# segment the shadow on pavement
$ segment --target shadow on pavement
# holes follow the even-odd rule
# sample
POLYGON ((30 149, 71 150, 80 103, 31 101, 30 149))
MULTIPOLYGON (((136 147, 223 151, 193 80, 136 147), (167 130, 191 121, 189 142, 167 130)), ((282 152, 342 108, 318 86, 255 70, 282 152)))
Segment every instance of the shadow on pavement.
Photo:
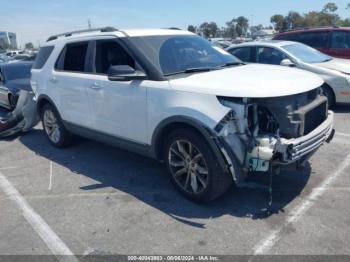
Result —
POLYGON ((264 219, 276 213, 283 212, 285 207, 298 196, 308 182, 311 171, 310 165, 299 173, 282 172, 273 178, 273 204, 269 208, 269 194, 266 188, 269 184, 269 176, 261 174, 254 174, 248 180, 252 187, 244 188, 235 188, 219 199, 206 205, 195 204, 185 199, 175 190, 162 167, 158 162, 121 150, 102 144, 81 138, 77 138, 72 146, 62 150, 53 148, 46 139, 42 130, 34 130, 19 138, 25 146, 39 155, 67 168, 78 175, 86 176, 98 182, 94 184, 79 188, 85 191, 92 191, 108 187, 122 191, 167 214, 178 221, 196 227, 205 228, 205 223, 198 223, 192 219, 208 219, 228 215, 245 218, 258 219, 264 219), (257 184, 261 186, 253 186, 257 184))
POLYGON ((335 108, 330 109, 336 113, 349 113, 350 111, 350 105, 338 105, 334 107, 335 108))

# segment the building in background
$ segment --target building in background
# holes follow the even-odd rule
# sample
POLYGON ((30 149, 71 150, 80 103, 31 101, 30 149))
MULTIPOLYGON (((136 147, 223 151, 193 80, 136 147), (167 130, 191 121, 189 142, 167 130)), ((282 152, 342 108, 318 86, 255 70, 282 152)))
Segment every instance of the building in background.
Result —
POLYGON ((0 49, 10 49, 15 50, 19 47, 16 33, 9 32, 5 31, 0 31, 0 49))

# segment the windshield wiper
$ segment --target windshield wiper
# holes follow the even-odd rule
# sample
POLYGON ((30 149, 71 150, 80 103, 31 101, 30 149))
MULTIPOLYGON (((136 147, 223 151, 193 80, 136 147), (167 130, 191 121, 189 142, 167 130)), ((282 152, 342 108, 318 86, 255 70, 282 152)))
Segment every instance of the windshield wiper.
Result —
POLYGON ((184 74, 200 72, 208 72, 214 70, 218 70, 218 68, 212 67, 199 67, 197 68, 189 68, 182 71, 166 74, 164 75, 167 76, 168 76, 180 74, 184 74))
POLYGON ((232 66, 245 65, 245 63, 243 62, 230 62, 226 63, 220 67, 228 67, 232 66))

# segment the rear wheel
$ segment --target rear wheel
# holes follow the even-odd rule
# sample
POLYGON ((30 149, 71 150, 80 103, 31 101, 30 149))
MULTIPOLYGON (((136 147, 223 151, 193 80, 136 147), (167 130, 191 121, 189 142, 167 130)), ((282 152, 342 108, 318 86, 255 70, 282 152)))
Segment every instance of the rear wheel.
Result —
POLYGON ((42 109, 41 112, 41 117, 45 133, 51 144, 56 147, 61 148, 68 146, 70 144, 72 135, 71 134, 64 126, 57 112, 54 107, 49 104, 45 104, 42 109))
POLYGON ((171 177, 172 181, 181 194, 192 201, 197 202, 208 202, 220 196, 225 193, 232 183, 232 177, 221 170, 216 157, 209 145, 202 137, 195 132, 189 129, 181 129, 171 133, 166 141, 164 153, 164 158, 166 166, 171 177))

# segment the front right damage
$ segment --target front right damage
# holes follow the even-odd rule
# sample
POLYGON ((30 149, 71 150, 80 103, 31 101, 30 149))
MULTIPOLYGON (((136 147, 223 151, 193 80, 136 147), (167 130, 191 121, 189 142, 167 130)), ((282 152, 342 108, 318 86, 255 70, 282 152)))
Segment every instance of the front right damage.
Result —
POLYGON ((273 168, 278 168, 283 165, 291 167, 294 166, 303 165, 316 150, 326 142, 330 142, 334 134, 333 125, 333 113, 328 110, 328 103, 320 88, 318 88, 304 93, 280 97, 262 98, 244 98, 218 97, 220 103, 232 110, 220 121, 214 129, 220 149, 226 160, 236 184, 243 182, 247 174, 251 172, 267 172, 273 168), (235 166, 238 164, 239 172, 235 166))

